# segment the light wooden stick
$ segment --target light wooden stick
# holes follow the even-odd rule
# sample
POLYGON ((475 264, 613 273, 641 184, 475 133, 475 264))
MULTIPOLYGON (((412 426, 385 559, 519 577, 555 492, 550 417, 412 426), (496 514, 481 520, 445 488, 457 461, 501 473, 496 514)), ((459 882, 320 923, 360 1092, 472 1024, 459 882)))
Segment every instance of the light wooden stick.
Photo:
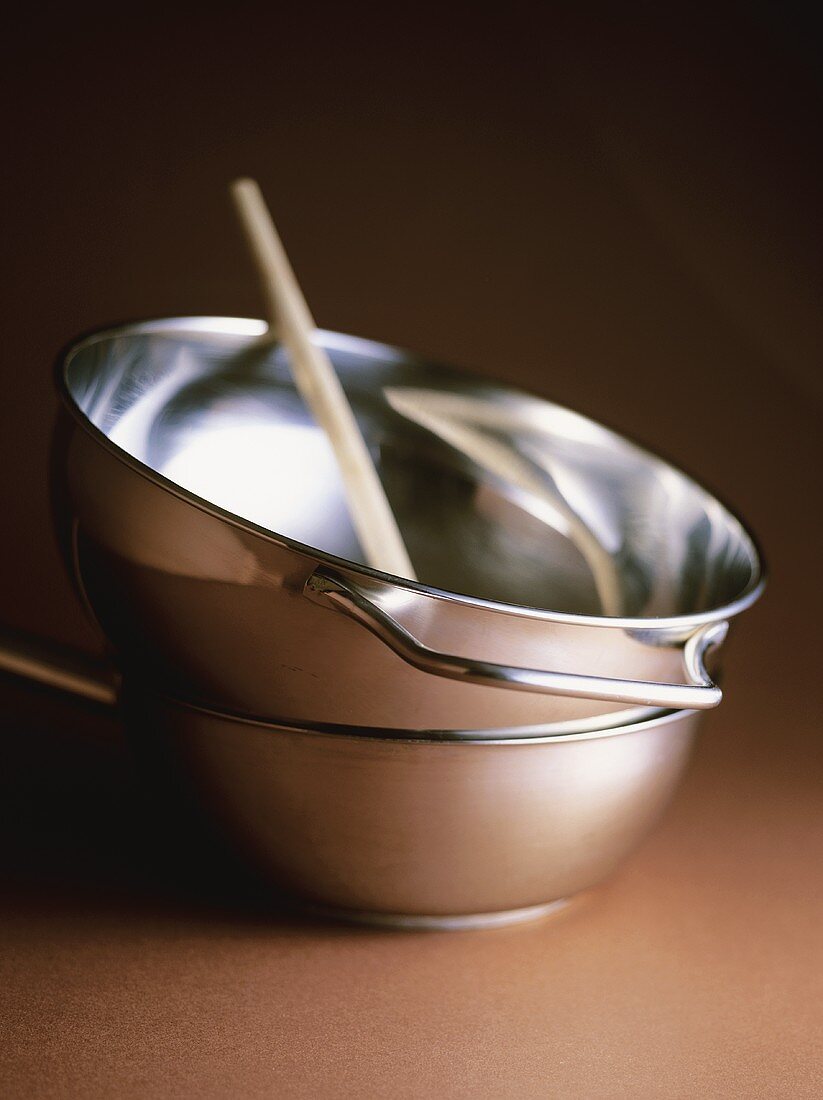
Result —
POLYGON ((257 266, 267 304, 270 329, 276 329, 288 349, 295 384, 319 425, 329 438, 340 469, 354 527, 370 566, 407 579, 416 579, 406 548, 379 477, 344 391, 327 353, 311 339, 316 327, 257 183, 249 178, 232 183, 231 193, 257 266))
POLYGON ((562 520, 571 541, 579 550, 590 568, 604 616, 620 616, 623 612, 623 588, 616 560, 602 544, 596 534, 563 495, 550 470, 496 437, 494 432, 514 428, 507 408, 466 396, 421 389, 387 387, 383 392, 391 407, 441 438, 507 484, 540 501, 545 501, 562 520))

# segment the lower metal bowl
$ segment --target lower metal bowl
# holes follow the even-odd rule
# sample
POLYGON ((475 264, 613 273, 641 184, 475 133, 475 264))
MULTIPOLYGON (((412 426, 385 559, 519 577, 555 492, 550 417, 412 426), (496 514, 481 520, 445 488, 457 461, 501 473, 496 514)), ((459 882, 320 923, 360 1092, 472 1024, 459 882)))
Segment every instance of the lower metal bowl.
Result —
POLYGON ((444 928, 502 924, 546 914, 573 895, 604 880, 647 834, 670 798, 684 768, 701 715, 684 710, 610 729, 517 738, 471 737, 469 732, 417 735, 402 731, 307 728, 266 723, 226 715, 142 691, 131 692, 125 707, 134 736, 156 738, 171 751, 204 807, 276 888, 310 906, 346 919, 399 926, 444 928))

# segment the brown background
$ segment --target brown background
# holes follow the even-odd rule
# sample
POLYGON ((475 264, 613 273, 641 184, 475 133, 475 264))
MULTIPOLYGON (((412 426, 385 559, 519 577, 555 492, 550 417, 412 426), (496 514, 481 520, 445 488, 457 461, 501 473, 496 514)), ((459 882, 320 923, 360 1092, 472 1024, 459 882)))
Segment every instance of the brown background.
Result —
POLYGON ((746 516, 764 544, 772 573, 769 594, 740 624, 727 656, 727 702, 709 720, 692 770, 662 826, 615 880, 550 923, 495 933, 399 935, 315 925, 269 910, 246 884, 202 860, 145 800, 118 732, 105 721, 3 683, 0 790, 0 1088, 5 1096, 820 1096, 823 953, 820 674, 821 263, 817 145, 821 102, 811 26, 787 5, 720 6, 710 17, 635 4, 631 18, 557 6, 539 25, 516 11, 503 22, 382 10, 368 20, 310 9, 297 20, 276 10, 96 16, 55 11, 22 17, 4 44, 4 266, 0 502, 0 619, 90 649, 98 643, 76 607, 51 542, 45 478, 53 403, 49 366, 58 347, 80 330, 129 317, 192 313, 258 314, 256 287, 224 194, 228 179, 247 172, 260 178, 320 324, 412 347, 542 392, 626 431, 706 480, 746 516))

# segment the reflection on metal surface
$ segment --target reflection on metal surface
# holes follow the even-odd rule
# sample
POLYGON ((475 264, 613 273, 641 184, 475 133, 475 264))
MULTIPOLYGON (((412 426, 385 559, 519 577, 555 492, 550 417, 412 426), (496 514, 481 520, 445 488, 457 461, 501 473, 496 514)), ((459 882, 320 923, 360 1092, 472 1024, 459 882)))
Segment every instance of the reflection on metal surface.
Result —
POLYGON ((321 543, 329 526, 344 527, 348 522, 348 513, 341 495, 340 475, 332 448, 323 433, 311 425, 276 425, 240 419, 236 424, 224 423, 212 429, 193 433, 187 446, 185 441, 159 472, 180 486, 234 513, 272 530, 287 530, 307 543, 321 543))
POLYGON ((570 905, 569 900, 562 898, 551 902, 517 909, 494 912, 444 916, 422 915, 409 915, 349 910, 305 903, 299 908, 307 914, 341 921, 351 924, 361 924, 404 931, 465 931, 491 929, 541 920, 564 910, 570 905))

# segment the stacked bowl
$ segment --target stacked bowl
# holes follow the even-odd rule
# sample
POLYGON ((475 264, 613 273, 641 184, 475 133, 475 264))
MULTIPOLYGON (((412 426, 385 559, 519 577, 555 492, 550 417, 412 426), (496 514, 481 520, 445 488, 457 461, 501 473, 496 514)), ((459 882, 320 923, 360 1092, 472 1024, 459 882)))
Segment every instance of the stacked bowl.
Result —
POLYGON ((514 920, 545 911, 605 876, 648 830, 682 771, 701 712, 721 701, 704 659, 724 638, 729 620, 756 600, 764 584, 757 548, 739 521, 696 482, 616 434, 565 408, 371 342, 321 332, 373 456, 418 575, 414 583, 364 566, 333 452, 293 387, 285 350, 268 339, 263 322, 220 318, 183 318, 130 325, 94 334, 71 346, 57 365, 62 404, 53 459, 56 511, 64 550, 82 598, 104 631, 126 678, 134 735, 150 730, 175 747, 211 809, 280 887, 327 911, 394 924, 449 926, 514 920))

